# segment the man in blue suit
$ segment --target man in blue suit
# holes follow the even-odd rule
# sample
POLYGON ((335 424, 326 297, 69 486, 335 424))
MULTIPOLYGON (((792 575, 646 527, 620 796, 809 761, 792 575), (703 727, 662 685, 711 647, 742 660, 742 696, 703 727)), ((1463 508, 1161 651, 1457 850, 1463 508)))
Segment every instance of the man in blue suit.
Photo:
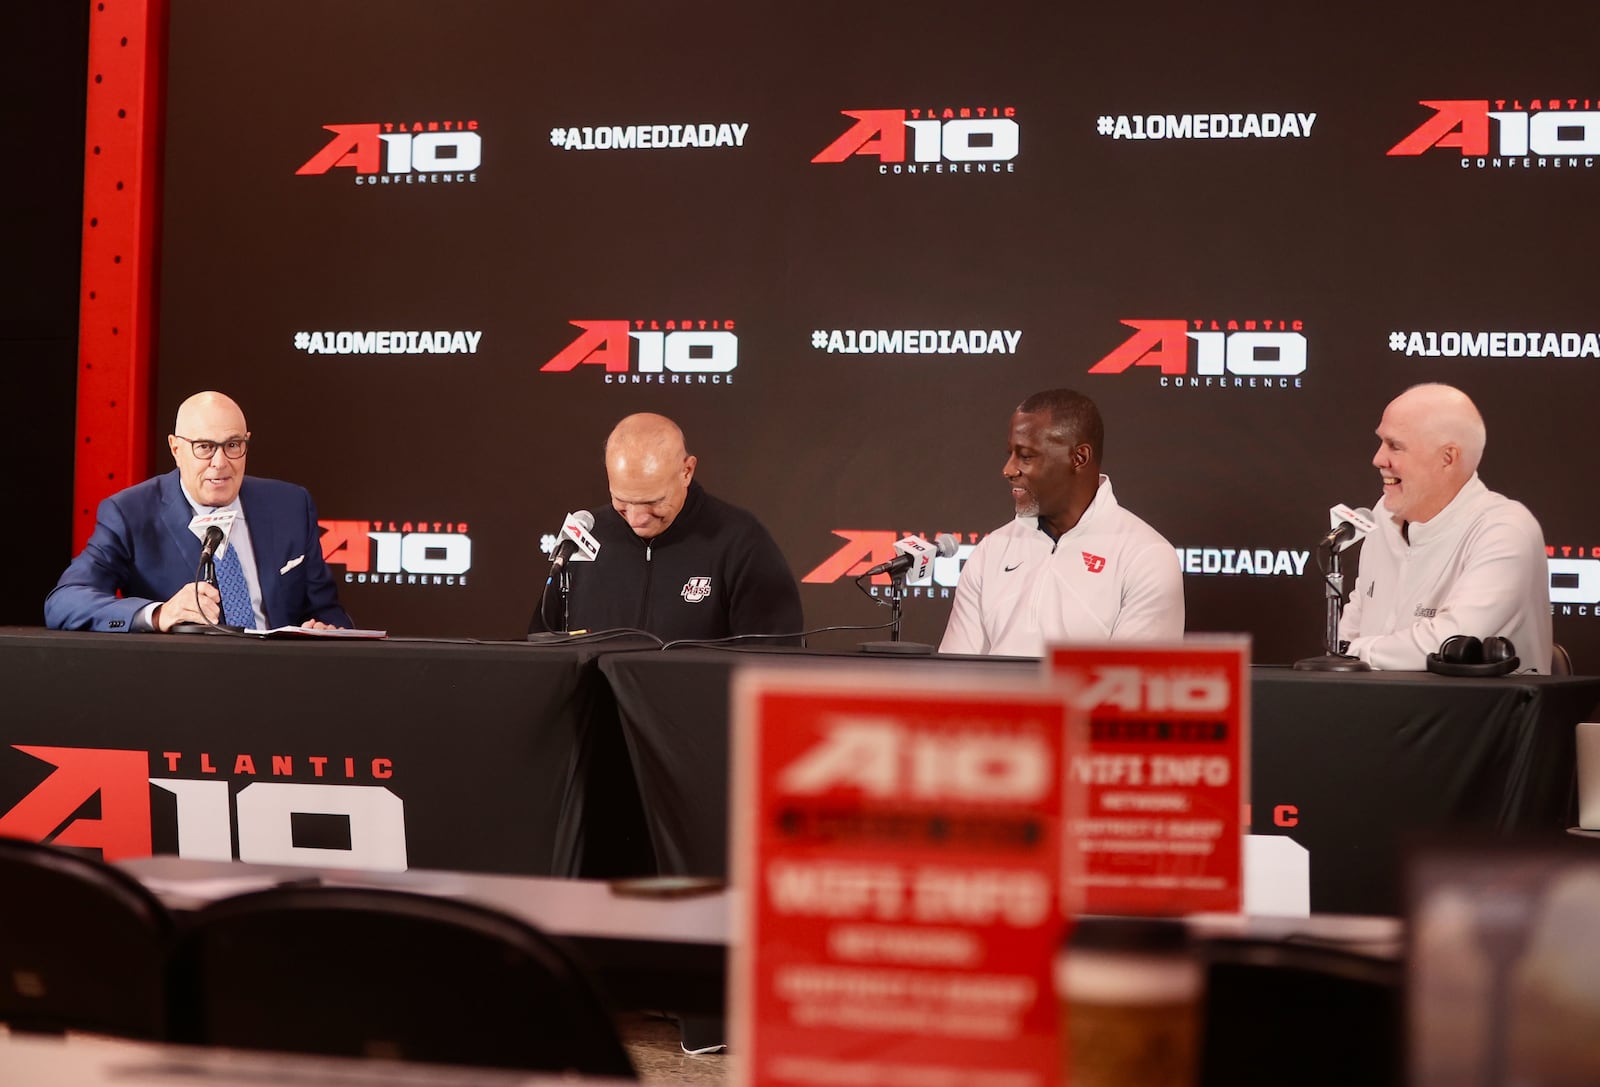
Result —
POLYGON ((222 623, 266 629, 290 625, 319 628, 352 626, 322 555, 316 511, 308 491, 288 483, 244 476, 250 435, 241 408, 220 392, 201 392, 189 398, 179 408, 174 431, 167 439, 176 469, 119 492, 100 504, 95 528, 84 550, 73 560, 45 602, 45 621, 50 629, 170 632, 176 623, 222 623), (195 582, 202 541, 191 523, 201 517, 228 522, 227 539, 216 560, 222 592, 205 581, 195 582))

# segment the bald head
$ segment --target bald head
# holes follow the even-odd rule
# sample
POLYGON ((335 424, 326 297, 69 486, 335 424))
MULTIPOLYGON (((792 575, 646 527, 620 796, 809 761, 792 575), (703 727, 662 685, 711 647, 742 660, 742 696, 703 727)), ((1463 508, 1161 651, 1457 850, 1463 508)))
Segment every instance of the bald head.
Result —
POLYGON ((1390 403, 1390 408, 1412 418, 1435 446, 1453 444, 1459 448, 1467 477, 1478 470, 1486 444, 1486 428, 1480 413, 1470 398, 1458 388, 1438 383, 1414 385, 1390 403))
POLYGON ((1404 521, 1426 522, 1447 506, 1478 469, 1486 443, 1486 430, 1481 416, 1470 398, 1460 390, 1444 384, 1422 384, 1408 389, 1388 404, 1377 432, 1381 444, 1373 462, 1384 481, 1384 505, 1392 516, 1404 521))
POLYGON ((681 429, 668 417, 651 413, 640 413, 625 417, 614 428, 606 442, 606 465, 654 466, 665 463, 680 464, 687 455, 685 442, 681 429))
POLYGON ((626 417, 615 426, 606 443, 605 462, 613 507, 639 537, 650 540, 669 528, 684 505, 697 462, 687 451, 682 431, 672 420, 658 414, 642 413, 626 417))
POLYGON ((234 400, 226 395, 215 391, 203 391, 192 395, 183 401, 178 408, 175 422, 174 433, 187 434, 202 424, 224 418, 237 422, 240 432, 245 431, 243 411, 234 400))
POLYGON ((237 496, 245 475, 247 441, 249 434, 242 409, 229 397, 218 392, 208 391, 193 394, 178 407, 173 433, 169 437, 169 447, 185 490, 192 502, 203 507, 227 506, 237 496), (240 455, 234 459, 226 455, 230 442, 240 455))

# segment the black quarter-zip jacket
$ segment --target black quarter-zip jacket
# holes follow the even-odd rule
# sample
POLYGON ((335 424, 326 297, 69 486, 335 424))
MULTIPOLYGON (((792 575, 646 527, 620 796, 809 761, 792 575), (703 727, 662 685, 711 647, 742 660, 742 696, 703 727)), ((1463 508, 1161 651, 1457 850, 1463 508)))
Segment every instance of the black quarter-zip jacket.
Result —
MULTIPOLYGON (((707 493, 697 482, 691 482, 684 506, 666 531, 651 539, 640 539, 609 504, 597 514, 593 533, 601 547, 595 561, 571 561, 570 630, 643 629, 665 640, 726 638, 733 635, 797 633, 804 628, 797 582, 772 537, 754 516, 707 493)), ((529 632, 560 629, 560 594, 551 585, 541 615, 536 605, 529 632)))

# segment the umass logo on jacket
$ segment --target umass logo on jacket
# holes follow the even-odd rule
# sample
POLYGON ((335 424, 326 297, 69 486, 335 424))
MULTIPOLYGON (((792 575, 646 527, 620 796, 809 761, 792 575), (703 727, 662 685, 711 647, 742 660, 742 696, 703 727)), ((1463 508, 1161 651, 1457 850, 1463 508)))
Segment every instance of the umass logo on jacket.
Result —
POLYGON ((681 591, 682 598, 689 603, 698 603, 709 597, 711 593, 711 578, 703 576, 694 576, 687 580, 681 591))

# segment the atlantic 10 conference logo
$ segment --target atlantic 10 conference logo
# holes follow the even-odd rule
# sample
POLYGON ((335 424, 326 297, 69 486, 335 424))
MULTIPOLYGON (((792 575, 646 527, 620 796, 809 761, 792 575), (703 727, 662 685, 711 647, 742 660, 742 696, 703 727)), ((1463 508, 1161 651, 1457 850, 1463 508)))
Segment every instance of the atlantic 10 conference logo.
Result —
MULTIPOLYGON (((928 540, 936 539, 939 533, 918 533, 868 529, 833 529, 833 535, 845 541, 831 555, 802 577, 802 583, 825 584, 855 579, 872 567, 896 557, 895 543, 904 536, 919 535, 928 540)), ((905 583, 908 596, 948 600, 957 586, 966 561, 983 537, 983 532, 950 533, 959 542, 955 555, 934 557, 928 574, 921 577, 908 577, 905 583)), ((888 573, 871 577, 868 589, 870 595, 877 596, 892 583, 888 573)))
POLYGON ((323 532, 321 543, 324 560, 331 566, 343 567, 343 584, 366 584, 465 587, 472 560, 472 543, 466 522, 318 519, 323 532))
POLYGON ((1600 618, 1600 547, 1568 544, 1546 545, 1552 615, 1558 617, 1600 618))
MULTIPOLYGON (((150 856, 157 841, 175 842, 178 855, 195 860, 239 860, 262 864, 333 864, 341 868, 405 872, 407 861, 404 798, 395 788, 396 768, 391 758, 282 747, 250 751, 215 747, 199 751, 118 749, 47 746, 22 743, 10 746, 30 764, 25 772, 31 776, 39 762, 51 767, 48 777, 19 799, 0 791, 0 836, 99 850, 104 861, 150 856), (302 817, 336 818, 344 833, 311 831, 306 837, 336 839, 322 843, 302 841, 302 817)), ((0 763, 16 763, 12 751, 0 746, 0 763)))
POLYGON ((1534 98, 1525 103, 1521 99, 1421 100, 1418 104, 1433 110, 1433 114, 1387 152, 1387 157, 1418 156, 1434 152, 1458 151, 1461 169, 1537 169, 1592 168, 1600 151, 1600 111, 1594 110, 1595 100, 1584 98, 1534 98))
POLYGON ((1307 344, 1302 321, 1273 318, 1204 319, 1124 319, 1121 323, 1134 331, 1086 371, 1097 375, 1126 375, 1133 371, 1155 370, 1159 387, 1227 389, 1299 389, 1307 366, 1307 344))
POLYGON ((482 142, 477 120, 428 121, 343 124, 329 124, 321 127, 334 135, 294 172, 298 175, 325 175, 340 170, 351 170, 357 186, 475 183, 482 158, 482 142))
POLYGON ((1014 106, 966 106, 960 107, 893 109, 847 109, 840 112, 853 121, 842 133, 810 160, 814 163, 843 163, 857 155, 877 159, 879 175, 938 174, 1013 174, 1021 137, 1014 106))
POLYGON ((568 323, 580 330, 574 339, 540 367, 541 372, 570 373, 577 371, 600 372, 606 384, 731 385, 738 362, 738 340, 733 319, 647 319, 573 320, 568 323))

